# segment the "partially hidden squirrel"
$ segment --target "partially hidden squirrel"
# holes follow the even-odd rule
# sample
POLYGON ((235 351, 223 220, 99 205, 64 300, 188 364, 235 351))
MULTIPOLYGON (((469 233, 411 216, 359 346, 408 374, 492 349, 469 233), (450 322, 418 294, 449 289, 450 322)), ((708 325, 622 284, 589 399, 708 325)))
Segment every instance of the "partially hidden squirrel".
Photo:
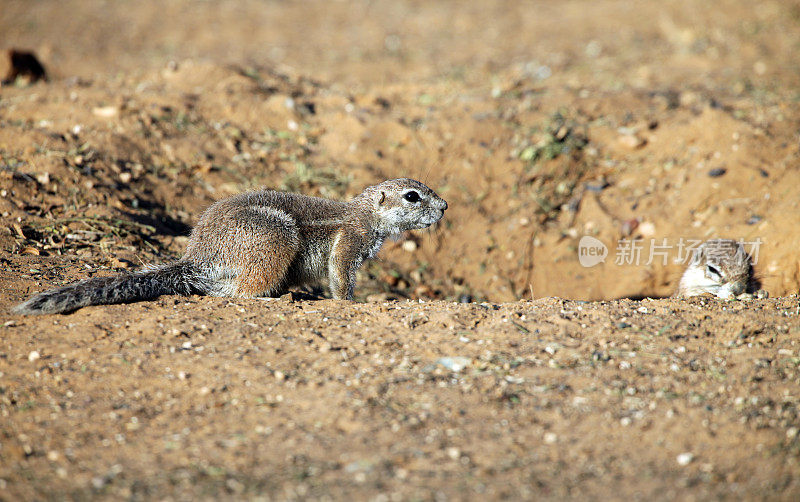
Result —
POLYGON ((750 256, 746 252, 741 243, 730 239, 710 239, 694 249, 692 257, 682 276, 675 296, 682 297, 688 297, 709 294, 722 298, 731 298, 747 293, 754 293, 758 285, 754 277, 750 256))

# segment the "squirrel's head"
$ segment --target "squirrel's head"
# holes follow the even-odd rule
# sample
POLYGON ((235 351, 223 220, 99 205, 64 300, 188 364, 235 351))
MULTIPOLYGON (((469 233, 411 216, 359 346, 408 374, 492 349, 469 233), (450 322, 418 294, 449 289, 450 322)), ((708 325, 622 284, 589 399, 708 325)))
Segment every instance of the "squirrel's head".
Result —
POLYGON ((721 298, 728 298, 745 293, 751 280, 752 272, 751 260, 741 243, 728 239, 713 239, 706 242, 696 248, 689 264, 681 279, 680 292, 685 296, 694 296, 709 293, 721 298))
POLYGON ((378 230, 387 234, 396 234, 409 230, 425 228, 439 221, 447 208, 447 202, 421 182, 407 178, 401 178, 385 181, 377 185, 368 187, 358 196, 353 200, 368 205, 378 221, 378 230))

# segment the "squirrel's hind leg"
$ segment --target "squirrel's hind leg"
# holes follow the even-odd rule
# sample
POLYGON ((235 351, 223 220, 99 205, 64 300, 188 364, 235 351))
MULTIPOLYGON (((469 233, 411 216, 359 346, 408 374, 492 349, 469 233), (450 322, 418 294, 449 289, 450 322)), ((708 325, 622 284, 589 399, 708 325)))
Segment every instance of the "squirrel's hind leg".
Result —
POLYGON ((239 216, 246 230, 239 233, 245 237, 239 241, 237 259, 236 295, 246 297, 267 296, 279 293, 289 280, 287 274, 300 249, 300 237, 295 221, 283 212, 264 211, 259 207, 240 212, 239 216))

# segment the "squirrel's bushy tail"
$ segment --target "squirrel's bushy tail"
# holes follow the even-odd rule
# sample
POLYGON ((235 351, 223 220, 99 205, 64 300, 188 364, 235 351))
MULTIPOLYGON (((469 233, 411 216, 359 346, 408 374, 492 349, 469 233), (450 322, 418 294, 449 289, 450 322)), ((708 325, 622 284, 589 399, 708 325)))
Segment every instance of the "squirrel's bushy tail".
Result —
POLYGON ((83 307, 93 305, 124 303, 150 299, 166 294, 187 295, 208 293, 210 289, 209 280, 195 264, 183 260, 166 265, 150 267, 131 273, 114 276, 93 278, 38 294, 11 309, 14 314, 37 314, 68 313, 83 307))

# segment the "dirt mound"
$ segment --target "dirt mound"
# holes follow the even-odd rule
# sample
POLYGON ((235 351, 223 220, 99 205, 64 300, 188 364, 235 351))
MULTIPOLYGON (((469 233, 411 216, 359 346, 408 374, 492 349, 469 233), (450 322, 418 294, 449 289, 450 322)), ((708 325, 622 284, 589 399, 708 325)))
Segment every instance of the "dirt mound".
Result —
MULTIPOLYGON (((390 246, 384 264, 370 270, 373 276, 403 276, 406 297, 422 284, 432 285, 438 297, 455 298, 461 295, 502 300, 553 295, 583 299, 671 295, 686 257, 678 245, 717 236, 745 240, 757 253, 756 269, 766 289, 775 296, 797 291, 800 274, 796 255, 800 234, 791 230, 798 199, 793 189, 797 178, 795 128, 785 117, 768 131, 739 116, 735 97, 716 93, 714 98, 689 93, 574 90, 562 87, 537 91, 533 81, 508 77, 491 94, 433 86, 396 85, 385 92, 353 96, 308 80, 253 68, 230 68, 188 61, 106 88, 93 83, 54 82, 41 97, 34 88, 8 89, 14 118, 0 134, 5 145, 20 145, 5 152, 4 210, 8 219, 20 218, 24 241, 17 232, 15 250, 37 248, 42 254, 74 247, 67 236, 83 230, 96 240, 73 239, 77 246, 101 242, 105 223, 109 232, 133 237, 141 256, 122 253, 123 258, 140 262, 153 260, 140 240, 157 240, 161 248, 178 254, 194 215, 216 198, 265 185, 331 197, 349 196, 377 180, 407 175, 425 180, 452 203, 446 223, 433 233, 414 236, 417 251, 410 254, 390 246), (609 248, 609 259, 588 270, 579 264, 577 245, 583 235, 594 236, 609 248), (622 239, 635 240, 641 249, 635 260, 619 255, 622 239), (70 109, 64 114, 42 113, 43 109, 70 109)), ((121 255, 113 239, 105 247, 107 264, 121 255)))

